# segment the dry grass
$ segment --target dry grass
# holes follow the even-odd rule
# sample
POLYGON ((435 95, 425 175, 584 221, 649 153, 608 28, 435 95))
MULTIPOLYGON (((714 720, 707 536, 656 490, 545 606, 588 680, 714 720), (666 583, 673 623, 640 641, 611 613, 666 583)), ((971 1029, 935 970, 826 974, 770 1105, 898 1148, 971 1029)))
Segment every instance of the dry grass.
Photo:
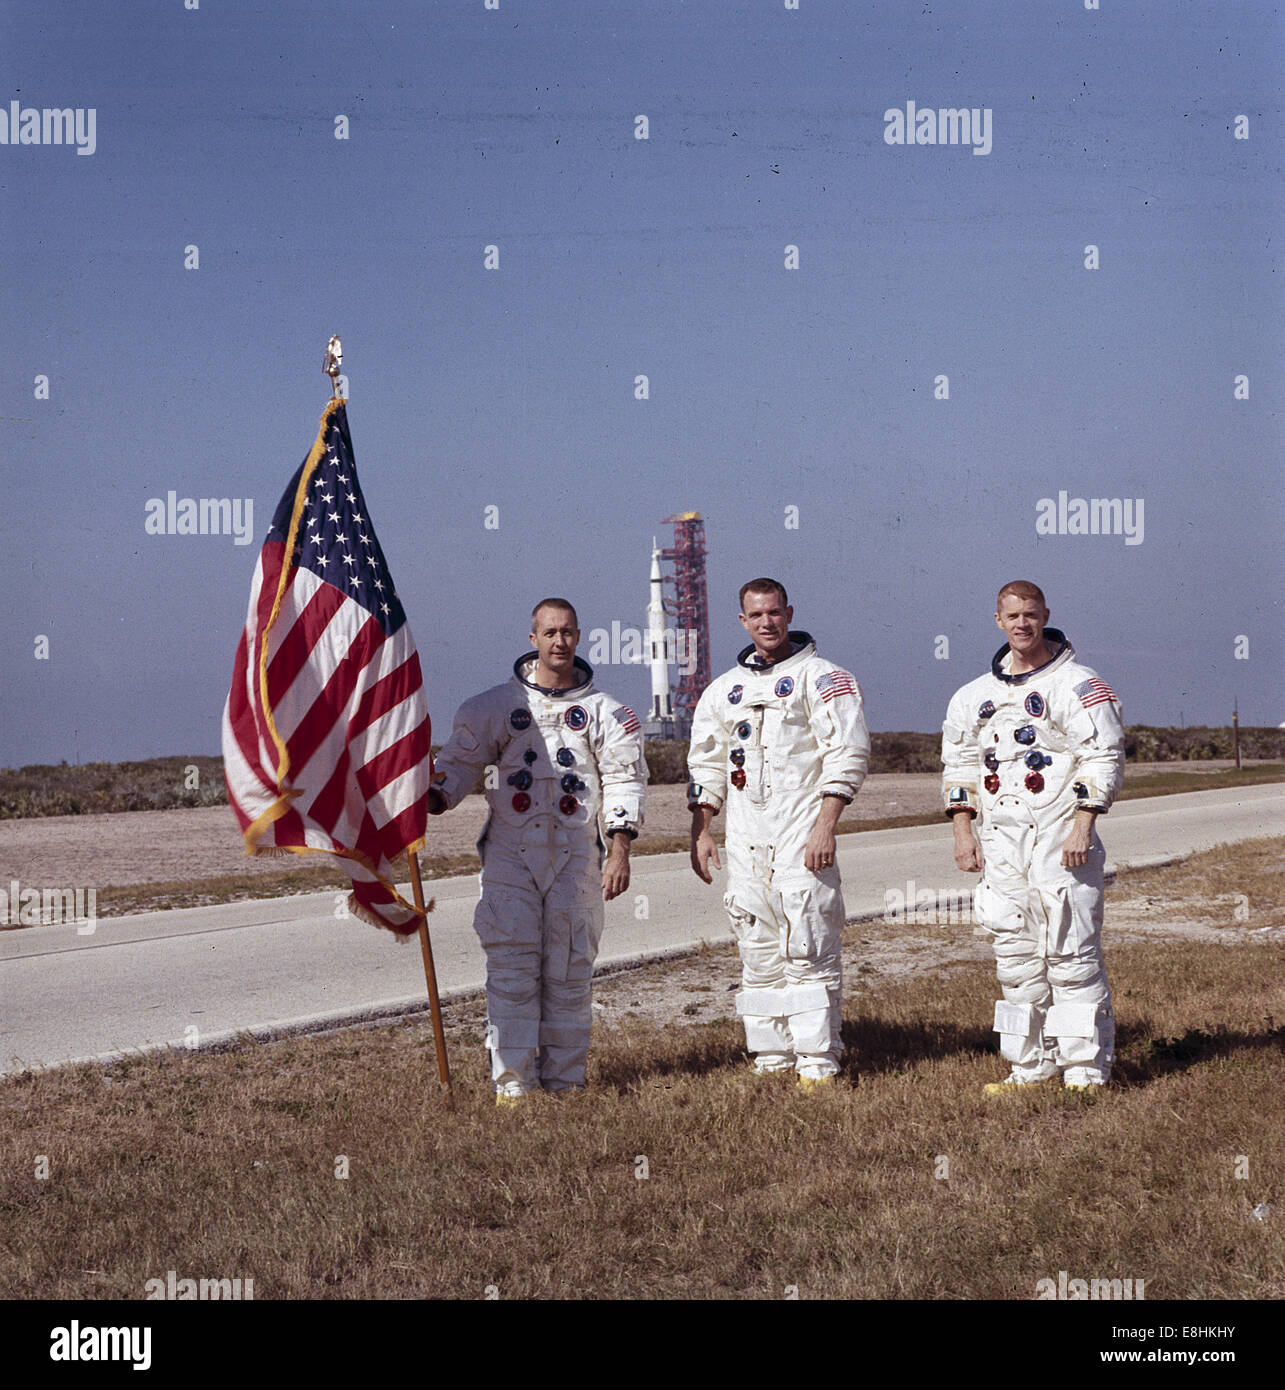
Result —
POLYGON ((1130 870, 1119 876, 1119 885, 1130 894, 1130 907, 1140 908, 1144 918, 1176 916, 1217 925, 1243 925, 1253 930, 1285 925, 1285 843, 1277 836, 1229 844, 1163 868, 1130 870))
POLYGON ((1120 799, 1124 800, 1217 788, 1266 784, 1285 780, 1285 764, 1275 762, 1204 772, 1182 770, 1181 764, 1162 770, 1154 765, 1126 769, 1126 776, 1120 799))
MULTIPOLYGON (((206 806, 226 803, 223 763, 218 755, 174 755, 132 762, 42 765, 0 769, 0 819, 206 806)), ((1125 729, 1127 755, 1131 763, 1202 761, 1232 758, 1232 729, 1196 727, 1178 729, 1131 725, 1125 729)), ((935 732, 873 731, 870 772, 938 772, 941 734, 935 732)), ((685 741, 648 740, 645 750, 652 783, 684 783, 687 778, 685 741)), ((1285 756, 1285 736, 1279 728, 1242 728, 1239 739, 1243 758, 1248 761, 1278 760, 1285 756)))
MULTIPOLYGON (((457 1105, 448 1113, 435 1079, 431 1039, 423 1022, 276 1043, 22 1076, 0 1084, 4 1121, 0 1150, 0 1297, 139 1298, 148 1278, 253 1278, 256 1298, 484 1298, 490 1285, 504 1298, 779 1298, 796 1285, 800 1297, 1030 1299, 1044 1276, 1145 1278, 1148 1299, 1285 1298, 1285 1070, 1281 946, 1240 931, 1235 945, 1145 941, 1108 952, 1120 1030, 1118 1084, 1092 1102, 1060 1092, 987 1100, 980 1085, 1003 1074, 988 1025, 995 988, 990 965, 966 964, 886 981, 851 970, 844 1033, 860 1083, 806 1098, 785 1081, 747 1075, 740 1028, 732 1018, 635 1017, 596 1031, 589 1092, 497 1113, 485 1076, 477 1001, 448 1011, 457 1105), (1266 1201, 1277 1214, 1257 1221, 1251 1209, 1266 1201), (51 1175, 33 1176, 43 1153, 51 1175)), ((1216 882, 1216 851, 1195 864, 1145 873, 1182 901, 1216 882)), ((1254 850, 1229 865, 1240 891, 1263 901, 1280 887, 1274 863, 1254 850)), ((709 962, 733 957, 708 951, 689 997, 714 998, 709 962)), ((628 976, 631 999, 675 966, 655 966, 628 976)), ((1132 895, 1141 876, 1129 874, 1111 892, 1132 895)))
MULTIPOLYGON (((248 878, 240 873, 195 879, 133 884, 101 889, 97 891, 97 910, 100 917, 115 917, 133 913, 176 909, 324 891, 348 893, 352 888, 352 882, 329 862, 296 861, 297 866, 283 869, 266 878, 248 878)), ((434 856, 431 866, 421 861, 422 874, 425 879, 478 872, 480 865, 476 855, 434 856)))

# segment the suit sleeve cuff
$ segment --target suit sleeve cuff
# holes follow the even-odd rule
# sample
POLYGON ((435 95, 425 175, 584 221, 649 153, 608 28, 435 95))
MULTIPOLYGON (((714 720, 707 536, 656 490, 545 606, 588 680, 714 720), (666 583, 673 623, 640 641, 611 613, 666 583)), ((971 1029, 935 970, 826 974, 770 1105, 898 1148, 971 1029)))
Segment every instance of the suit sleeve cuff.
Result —
POLYGON ((688 809, 693 810, 698 805, 706 805, 716 812, 720 810, 724 803, 724 796, 706 785, 691 781, 688 785, 688 809))

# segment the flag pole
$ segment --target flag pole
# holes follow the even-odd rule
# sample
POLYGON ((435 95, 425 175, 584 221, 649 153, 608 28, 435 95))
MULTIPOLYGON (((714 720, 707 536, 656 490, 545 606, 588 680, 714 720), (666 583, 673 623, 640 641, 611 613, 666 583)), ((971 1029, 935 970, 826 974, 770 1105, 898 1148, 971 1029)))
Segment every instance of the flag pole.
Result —
POLYGON ((427 926, 424 895, 417 852, 412 850, 408 855, 414 901, 417 909, 422 915, 418 929, 425 972, 440 1082, 446 1091, 448 1108, 453 1107, 453 1094, 434 961, 427 926))
MULTIPOLYGON (((412 850, 407 855, 415 906, 420 916, 418 931, 424 965, 440 1082, 446 1091, 448 1108, 453 1108, 453 1094, 434 961, 427 926, 427 916, 420 868, 416 851, 412 850)), ((327 343, 323 371, 331 379, 332 399, 339 398, 338 380, 342 363, 342 347, 339 335, 332 335, 327 343)))

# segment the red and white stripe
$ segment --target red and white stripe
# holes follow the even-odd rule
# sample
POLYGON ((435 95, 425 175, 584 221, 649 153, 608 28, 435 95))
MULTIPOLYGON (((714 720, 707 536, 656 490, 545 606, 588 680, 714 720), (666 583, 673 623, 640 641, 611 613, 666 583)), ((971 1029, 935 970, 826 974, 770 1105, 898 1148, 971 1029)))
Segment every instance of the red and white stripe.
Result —
POLYGON ((844 670, 835 668, 818 679, 818 687, 821 691, 823 702, 828 702, 841 696, 854 696, 858 693, 854 675, 844 670))
POLYGON ((1107 701, 1114 701, 1118 698, 1106 682, 1097 677, 1093 677, 1075 688, 1085 709, 1107 701))
POLYGON ((268 625, 287 552, 284 542, 268 541, 260 555, 223 721, 224 764, 230 802, 251 854, 329 852, 352 880, 356 908, 363 917, 405 935, 416 931, 420 919, 393 884, 392 861, 423 844, 426 824, 430 729, 420 664, 407 623, 387 638, 371 612, 310 571, 291 565, 276 620, 268 625))

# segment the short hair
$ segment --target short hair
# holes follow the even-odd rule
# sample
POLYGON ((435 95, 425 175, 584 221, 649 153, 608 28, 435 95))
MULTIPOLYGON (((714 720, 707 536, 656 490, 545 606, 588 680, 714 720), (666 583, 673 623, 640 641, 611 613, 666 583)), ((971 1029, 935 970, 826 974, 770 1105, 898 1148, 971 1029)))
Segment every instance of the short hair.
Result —
POLYGON ((540 611, 545 608, 553 608, 571 613, 573 624, 578 630, 578 618, 574 606, 564 598, 558 597, 548 597, 538 602, 532 611, 531 618, 533 626, 533 631, 540 611))
POLYGON ((777 580, 767 577, 761 577, 750 581, 741 586, 739 593, 740 611, 744 612, 744 600, 747 592, 764 593, 775 592, 779 593, 782 608, 788 607, 788 597, 784 586, 777 580))
POLYGON ((1041 589, 1031 581, 1017 580, 1005 584, 999 591, 997 598, 997 612, 1001 604, 1003 597, 1010 594, 1021 599, 1034 599, 1038 601, 1041 607, 1047 610, 1048 605, 1041 589))

